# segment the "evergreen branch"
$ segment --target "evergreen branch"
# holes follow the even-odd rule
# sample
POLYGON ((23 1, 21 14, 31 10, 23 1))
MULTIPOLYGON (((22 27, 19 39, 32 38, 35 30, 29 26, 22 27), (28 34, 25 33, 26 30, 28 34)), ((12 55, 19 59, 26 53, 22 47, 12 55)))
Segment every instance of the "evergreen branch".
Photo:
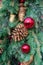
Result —
POLYGON ((37 53, 38 53, 40 58, 41 58, 40 47, 40 42, 39 42, 37 37, 35 33, 34 32, 33 30, 32 32, 33 37, 34 36, 35 41, 37 45, 37 53))

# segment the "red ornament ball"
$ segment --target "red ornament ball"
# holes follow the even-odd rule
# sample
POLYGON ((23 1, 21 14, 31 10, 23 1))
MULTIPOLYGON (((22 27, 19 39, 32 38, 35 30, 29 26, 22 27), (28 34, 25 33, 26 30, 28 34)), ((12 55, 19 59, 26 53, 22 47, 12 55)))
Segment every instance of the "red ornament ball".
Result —
POLYGON ((35 23, 34 19, 30 17, 28 17, 24 19, 24 24, 27 29, 33 28, 35 23))
POLYGON ((22 52, 25 53, 29 53, 30 51, 30 46, 27 44, 23 44, 21 48, 22 52))
POLYGON ((24 0, 19 0, 20 3, 24 3, 26 1, 24 0))

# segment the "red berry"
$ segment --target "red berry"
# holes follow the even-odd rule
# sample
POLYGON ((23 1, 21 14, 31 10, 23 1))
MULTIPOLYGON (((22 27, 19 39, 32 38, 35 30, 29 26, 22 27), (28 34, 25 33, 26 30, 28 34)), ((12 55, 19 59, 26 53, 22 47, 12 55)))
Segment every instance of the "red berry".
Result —
POLYGON ((29 17, 28 17, 24 19, 24 24, 27 29, 35 27, 34 26, 35 22, 33 18, 29 17))
POLYGON ((26 1, 24 0, 19 0, 20 3, 24 3, 26 1))
POLYGON ((30 51, 30 46, 27 44, 23 44, 21 48, 22 52, 25 53, 29 53, 30 51))

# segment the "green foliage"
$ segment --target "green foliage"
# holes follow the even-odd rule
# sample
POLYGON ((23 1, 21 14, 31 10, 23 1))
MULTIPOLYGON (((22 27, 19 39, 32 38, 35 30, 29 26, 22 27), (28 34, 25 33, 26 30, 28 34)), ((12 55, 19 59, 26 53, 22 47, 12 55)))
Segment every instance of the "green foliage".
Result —
POLYGON ((33 29, 28 30, 29 34, 26 38, 19 42, 15 42, 12 38, 11 42, 8 38, 8 34, 9 36, 8 32, 12 32, 10 31, 13 27, 14 28, 21 22, 18 21, 18 17, 15 18, 14 22, 12 23, 9 22, 10 13, 16 14, 16 16, 18 15, 19 5, 19 4, 18 0, 14 0, 14 6, 11 5, 12 0, 2 0, 2 4, 3 4, 2 8, 0 10, 0 38, 2 41, 0 45, 0 48, 3 48, 4 51, 3 52, 0 56, 0 64, 3 65, 9 65, 7 64, 9 60, 12 62, 12 65, 18 65, 18 62, 29 61, 32 54, 33 56, 34 54, 34 59, 33 64, 30 65, 43 65, 42 56, 41 55, 41 51, 43 54, 43 18, 40 17, 43 15, 43 1, 41 0, 26 0, 24 4, 25 7, 26 5, 26 13, 25 18, 28 17, 32 17, 35 21, 35 25, 33 29), (21 50, 21 46, 25 43, 29 44, 31 48, 30 53, 26 54, 23 54, 21 50), (12 56, 12 55, 16 57, 14 58, 18 58, 16 59, 19 61, 15 62, 16 60, 13 61, 12 56))

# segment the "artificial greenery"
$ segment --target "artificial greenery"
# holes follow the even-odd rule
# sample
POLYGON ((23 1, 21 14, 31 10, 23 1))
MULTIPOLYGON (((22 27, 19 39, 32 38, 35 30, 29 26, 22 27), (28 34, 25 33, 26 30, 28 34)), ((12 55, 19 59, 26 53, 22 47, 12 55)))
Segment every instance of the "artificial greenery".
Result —
POLYGON ((2 0, 2 8, 0 8, 0 40, 2 40, 2 42, 0 44, 0 48, 3 48, 3 51, 1 55, 0 53, 0 65, 8 65, 8 63, 9 59, 11 63, 9 64, 12 65, 18 65, 18 62, 21 62, 30 60, 30 57, 33 53, 34 57, 34 60, 32 64, 30 65, 43 65, 43 0, 26 0, 24 4, 25 7, 26 5, 26 13, 25 18, 28 17, 32 17, 35 21, 35 25, 33 29, 30 29, 28 30, 29 34, 27 37, 19 42, 15 42, 13 39, 10 41, 8 32, 11 31, 12 28, 16 28, 14 27, 16 26, 20 23, 22 22, 19 22, 17 15, 18 15, 19 5, 19 0, 14 0, 14 5, 13 7, 10 3, 13 1, 11 0, 2 0), (31 49, 30 53, 26 54, 24 54, 21 52, 22 51, 18 49, 22 46, 23 42, 24 44, 25 42, 29 44, 31 48, 31 49), (16 15, 16 17, 13 23, 10 23, 9 21, 10 13, 11 13, 16 15))

